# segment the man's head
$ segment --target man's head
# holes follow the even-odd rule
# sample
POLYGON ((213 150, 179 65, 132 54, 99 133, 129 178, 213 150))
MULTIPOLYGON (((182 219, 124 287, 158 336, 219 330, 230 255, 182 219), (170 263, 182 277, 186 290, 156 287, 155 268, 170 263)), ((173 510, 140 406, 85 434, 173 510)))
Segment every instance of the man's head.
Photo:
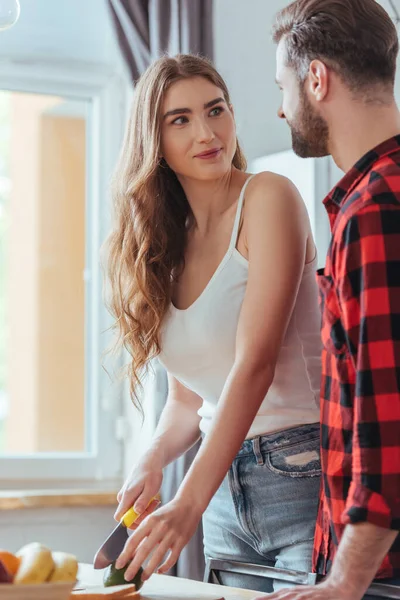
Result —
POLYGON ((386 11, 374 0, 297 0, 278 13, 273 32, 277 47, 277 82, 284 94, 279 116, 286 119, 291 129, 294 150, 300 157, 323 156, 330 154, 329 146, 330 130, 329 118, 336 109, 342 110, 342 103, 334 102, 345 93, 350 100, 370 104, 389 104, 393 101, 396 64, 399 45, 396 28, 386 11))

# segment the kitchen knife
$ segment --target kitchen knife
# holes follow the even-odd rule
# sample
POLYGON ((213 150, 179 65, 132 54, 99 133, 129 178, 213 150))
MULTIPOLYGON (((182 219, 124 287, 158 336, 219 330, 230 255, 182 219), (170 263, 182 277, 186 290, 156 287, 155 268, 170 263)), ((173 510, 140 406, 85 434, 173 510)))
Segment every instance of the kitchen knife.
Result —
POLYGON ((96 553, 93 565, 95 569, 102 569, 106 567, 116 560, 122 551, 128 538, 128 529, 137 519, 140 515, 131 507, 123 516, 119 524, 114 529, 96 553))

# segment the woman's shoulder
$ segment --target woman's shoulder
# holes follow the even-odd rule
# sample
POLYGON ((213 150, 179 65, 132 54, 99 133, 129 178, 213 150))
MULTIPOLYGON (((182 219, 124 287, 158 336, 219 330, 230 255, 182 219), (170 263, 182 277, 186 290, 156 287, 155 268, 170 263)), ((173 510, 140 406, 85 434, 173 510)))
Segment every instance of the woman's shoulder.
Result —
POLYGON ((302 211, 305 206, 303 200, 297 188, 292 181, 288 178, 279 174, 269 171, 264 171, 259 173, 251 175, 251 181, 249 181, 246 191, 246 204, 252 203, 259 204, 275 206, 275 202, 279 201, 280 210, 289 210, 296 207, 302 211))
POLYGON ((248 183, 245 193, 244 206, 242 215, 244 243, 247 249, 250 236, 262 238, 268 237, 270 240, 287 238, 287 244, 295 250, 310 237, 311 233, 310 223, 307 208, 297 188, 288 178, 272 172, 266 171, 255 174, 248 183))
POLYGON ((274 172, 270 171, 264 171, 254 174, 249 174, 251 179, 248 188, 258 189, 260 188, 264 190, 267 189, 276 190, 274 189, 289 190, 295 191, 299 193, 296 187, 292 181, 288 178, 284 176, 274 172))

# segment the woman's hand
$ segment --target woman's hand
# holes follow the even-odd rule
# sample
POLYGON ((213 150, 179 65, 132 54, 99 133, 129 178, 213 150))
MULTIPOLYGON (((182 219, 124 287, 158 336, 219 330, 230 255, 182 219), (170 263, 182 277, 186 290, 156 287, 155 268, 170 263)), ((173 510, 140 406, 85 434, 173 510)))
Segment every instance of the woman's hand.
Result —
POLYGON ((126 511, 133 507, 140 517, 131 528, 134 528, 149 514, 155 510, 160 503, 160 499, 152 500, 159 492, 161 487, 163 477, 161 460, 151 454, 146 454, 134 467, 117 496, 119 504, 114 517, 119 522, 126 511))
POLYGON ((182 550, 194 534, 202 516, 202 510, 193 502, 186 502, 176 498, 167 504, 159 508, 152 514, 146 517, 130 537, 116 563, 116 568, 122 568, 130 562, 129 566, 125 573, 125 578, 128 582, 135 576, 138 570, 150 556, 149 562, 145 567, 142 576, 143 581, 147 580, 154 572, 165 573, 175 564, 182 550))

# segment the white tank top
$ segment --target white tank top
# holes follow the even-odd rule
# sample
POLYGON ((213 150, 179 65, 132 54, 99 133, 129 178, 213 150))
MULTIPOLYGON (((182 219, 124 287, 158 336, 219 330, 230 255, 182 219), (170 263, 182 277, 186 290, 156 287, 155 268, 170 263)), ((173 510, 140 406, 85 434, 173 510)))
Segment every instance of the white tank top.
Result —
MULTIPOLYGON (((245 295, 248 278, 248 262, 236 249, 237 239, 245 191, 251 176, 244 183, 239 199, 229 248, 214 274, 201 294, 187 309, 181 310, 171 305, 163 324, 160 341, 162 350, 159 359, 169 373, 185 386, 200 396, 204 401, 198 413, 201 417, 200 428, 205 435, 209 431, 216 407, 235 359, 236 335, 240 312, 245 295)), ((321 365, 320 316, 315 275, 316 259, 305 265, 294 308, 278 357, 273 381, 247 434, 246 439, 303 424, 319 422, 319 396, 321 365)))

